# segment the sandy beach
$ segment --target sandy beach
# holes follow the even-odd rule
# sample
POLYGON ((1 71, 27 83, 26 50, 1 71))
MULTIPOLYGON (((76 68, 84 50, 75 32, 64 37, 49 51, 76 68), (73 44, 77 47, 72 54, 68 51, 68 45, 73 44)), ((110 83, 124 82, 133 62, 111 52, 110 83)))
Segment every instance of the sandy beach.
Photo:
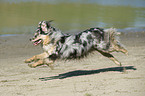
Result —
POLYGON ((122 65, 126 67, 126 73, 122 72, 123 68, 116 65, 111 61, 107 58, 103 56, 96 52, 93 54, 79 61, 59 61, 55 62, 55 69, 53 70, 46 66, 42 66, 35 68, 30 68, 24 61, 24 60, 42 52, 41 46, 33 46, 29 39, 33 35, 22 35, 14 36, 0 37, 0 92, 1 96, 145 96, 145 32, 140 32, 136 33, 132 33, 122 34, 120 37, 121 41, 126 47, 130 55, 127 56, 121 53, 114 52, 113 54, 122 64, 122 65))

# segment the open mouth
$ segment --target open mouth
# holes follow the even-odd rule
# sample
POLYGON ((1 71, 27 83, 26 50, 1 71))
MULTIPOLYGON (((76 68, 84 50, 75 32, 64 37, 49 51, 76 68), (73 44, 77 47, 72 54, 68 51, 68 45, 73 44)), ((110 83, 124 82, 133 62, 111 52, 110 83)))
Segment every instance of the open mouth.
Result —
POLYGON ((41 43, 41 41, 43 40, 39 39, 33 42, 35 43, 32 45, 36 45, 35 46, 41 43))

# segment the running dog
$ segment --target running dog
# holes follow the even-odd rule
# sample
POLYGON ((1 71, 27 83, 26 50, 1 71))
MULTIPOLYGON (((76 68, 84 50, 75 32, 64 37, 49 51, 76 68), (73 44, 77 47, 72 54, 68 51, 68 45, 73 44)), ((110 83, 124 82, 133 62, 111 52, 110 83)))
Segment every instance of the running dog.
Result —
POLYGON ((99 28, 97 27, 88 29, 82 32, 80 32, 74 35, 66 34, 62 33, 58 28, 57 30, 54 26, 53 28, 50 23, 52 21, 43 21, 39 22, 36 32, 31 40, 32 41, 34 42, 34 45, 42 44, 41 45, 43 49, 44 53, 37 55, 25 60, 25 63, 28 63, 35 62, 31 64, 27 64, 31 67, 34 68, 38 66, 46 64, 47 65, 52 69, 53 69, 53 63, 58 59, 66 59, 64 60, 73 59, 78 59, 82 58, 86 56, 90 53, 94 51, 98 51, 100 53, 104 56, 109 58, 111 60, 116 64, 120 66, 122 66, 121 64, 111 53, 115 51, 117 52, 121 52, 125 54, 128 54, 128 52, 122 45, 117 38, 119 34, 114 28, 106 29, 99 28))

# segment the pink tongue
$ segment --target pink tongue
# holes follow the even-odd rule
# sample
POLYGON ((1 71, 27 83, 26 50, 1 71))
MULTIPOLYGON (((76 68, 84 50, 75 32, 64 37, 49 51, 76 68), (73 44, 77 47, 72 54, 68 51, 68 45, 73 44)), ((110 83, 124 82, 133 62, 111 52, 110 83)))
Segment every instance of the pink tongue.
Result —
POLYGON ((39 44, 41 41, 42 40, 40 40, 36 42, 32 45, 36 45, 35 46, 39 44))
POLYGON ((38 45, 38 42, 36 42, 32 45, 36 45, 34 46, 38 45))

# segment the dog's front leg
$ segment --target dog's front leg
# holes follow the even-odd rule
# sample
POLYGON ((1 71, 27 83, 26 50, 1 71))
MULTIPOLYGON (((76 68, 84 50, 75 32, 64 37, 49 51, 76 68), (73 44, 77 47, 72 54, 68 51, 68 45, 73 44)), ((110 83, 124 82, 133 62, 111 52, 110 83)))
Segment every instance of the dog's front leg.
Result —
POLYGON ((54 68, 53 63, 54 65, 54 61, 50 60, 47 58, 44 60, 44 63, 48 66, 53 70, 54 68))
POLYGON ((24 62, 26 63, 30 63, 36 60, 36 55, 30 58, 25 60, 24 62))
POLYGON ((31 63, 31 62, 39 60, 47 57, 48 55, 45 51, 44 53, 37 55, 34 56, 30 58, 25 60, 25 63, 31 63))
POLYGON ((49 58, 46 58, 39 60, 36 62, 32 64, 28 64, 29 67, 34 68, 38 66, 44 65, 45 64, 51 68, 53 70, 54 69, 53 64, 54 62, 53 61, 48 59, 49 58))
POLYGON ((28 64, 29 67, 34 68, 36 67, 44 64, 44 61, 42 60, 38 60, 38 61, 32 64, 28 64))

